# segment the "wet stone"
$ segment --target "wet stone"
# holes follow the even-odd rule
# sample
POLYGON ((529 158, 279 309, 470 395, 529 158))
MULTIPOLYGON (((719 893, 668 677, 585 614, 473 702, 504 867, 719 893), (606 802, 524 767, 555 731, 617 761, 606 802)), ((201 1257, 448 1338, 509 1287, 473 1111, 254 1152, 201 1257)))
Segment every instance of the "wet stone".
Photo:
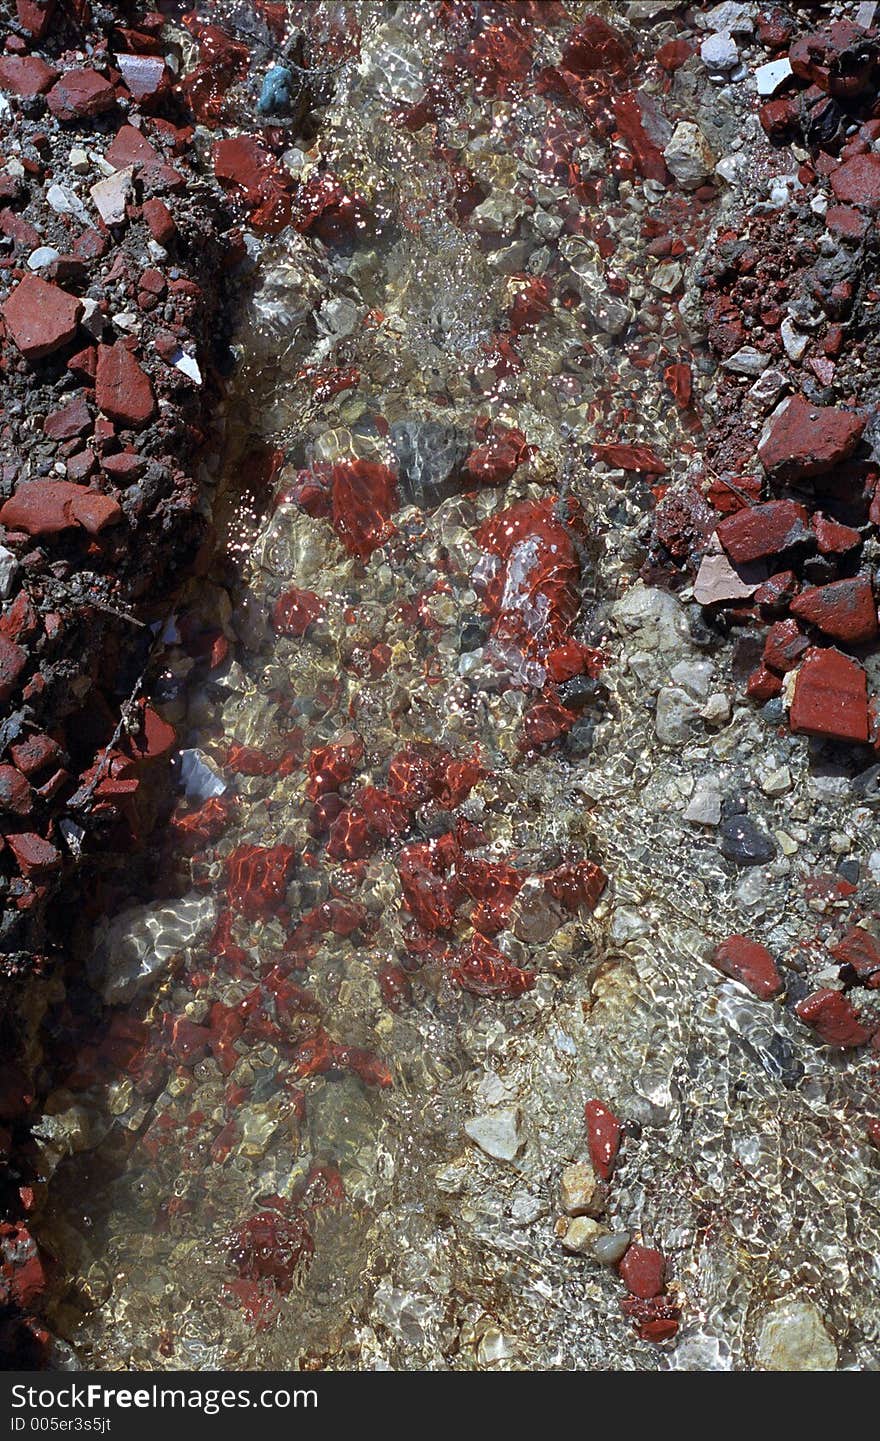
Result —
POLYGON ((773 859, 776 853, 775 844, 766 831, 747 815, 738 814, 724 818, 719 826, 720 849, 723 856, 737 866, 765 865, 773 859))
POLYGON ((392 424, 389 435, 397 462, 400 491, 405 500, 424 509, 432 509, 459 490, 468 488, 470 481, 461 473, 468 451, 468 439, 461 431, 450 425, 432 421, 408 420, 392 424))
POLYGON ((805 1298, 788 1297, 778 1300, 769 1307, 761 1322, 757 1338, 755 1360, 758 1369, 768 1371, 828 1371, 837 1369, 838 1356, 836 1346, 827 1328, 825 1318, 813 1302, 805 1298))
POLYGON ((475 1116, 466 1121, 464 1129, 469 1138, 487 1155, 496 1160, 511 1162, 515 1160, 525 1143, 521 1114, 518 1108, 506 1108, 475 1116))

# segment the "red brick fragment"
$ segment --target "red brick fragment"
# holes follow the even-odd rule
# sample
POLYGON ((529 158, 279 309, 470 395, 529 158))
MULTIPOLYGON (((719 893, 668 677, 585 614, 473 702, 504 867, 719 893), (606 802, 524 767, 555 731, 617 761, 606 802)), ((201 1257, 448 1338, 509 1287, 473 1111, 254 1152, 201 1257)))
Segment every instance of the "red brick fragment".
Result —
POLYGON ((825 222, 828 229, 835 237, 844 241, 860 242, 866 236, 869 224, 868 220, 859 210, 846 206, 829 206, 825 216, 825 222))
POLYGON ((729 937, 716 947, 711 958, 712 964, 724 974, 740 982, 759 998, 768 1000, 779 994, 784 987, 775 962, 769 951, 763 945, 737 933, 729 937))
POLYGON ((28 275, 20 283, 5 302, 3 316, 8 333, 27 360, 38 360, 50 354, 74 338, 83 307, 80 300, 54 285, 48 284, 36 276, 28 275))
POLYGON ((84 434, 91 429, 92 422, 90 412, 84 396, 80 393, 65 406, 47 416, 43 428, 47 437, 57 441, 71 439, 84 434))
POLYGON ((859 664, 835 649, 821 649, 813 647, 808 650, 797 677, 790 713, 790 725, 794 732, 825 736, 847 741, 866 742, 868 738, 868 714, 866 674, 859 664))
POLYGON ((7 834, 6 842, 13 854, 21 872, 26 877, 38 879, 50 874, 61 867, 61 855, 52 844, 36 833, 7 834))
POLYGON ((777 572, 759 587, 754 596, 755 603, 770 613, 778 613, 786 609, 799 588, 798 578, 792 570, 777 572))
POLYGON ((122 425, 137 428, 146 424, 155 413, 155 400, 149 379, 132 353, 121 340, 111 346, 99 344, 96 377, 96 398, 99 409, 111 419, 122 425))
POLYGON ((154 240, 166 247, 171 243, 178 231, 172 213, 166 204, 156 196, 144 202, 142 209, 142 216, 147 225, 154 240))
POLYGON ((878 632, 877 609, 870 578, 863 573, 854 577, 832 582, 824 586, 809 587, 793 600, 790 608, 793 616, 816 626, 826 634, 849 645, 867 644, 878 632))
POLYGON ((30 813, 33 803, 30 787, 26 779, 15 766, 4 764, 0 766, 0 810, 22 817, 30 813))
POLYGON ((659 1251, 636 1243, 630 1246, 619 1264, 618 1271, 629 1292, 640 1299, 649 1300, 663 1292, 665 1279, 665 1259, 659 1251))
POLYGON ((621 469, 643 473, 662 475, 668 473, 668 467, 651 446, 637 444, 611 443, 598 444, 593 447, 595 459, 621 469))
POLYGON ((861 543, 862 538, 860 532, 852 527, 839 523, 819 512, 815 512, 810 519, 810 528, 814 531, 820 552, 826 555, 834 555, 845 554, 861 543))
POLYGON ((837 943, 829 948, 832 955, 843 965, 851 968, 860 984, 870 989, 880 989, 880 941, 870 932, 860 925, 851 925, 837 943))
POLYGON ((27 654, 22 648, 4 636, 0 635, 0 703, 4 703, 10 699, 27 664, 27 654))
POLYGON ((278 634, 300 637, 304 635, 312 623, 325 612, 324 602, 313 592, 293 587, 281 595, 275 605, 272 617, 273 627, 278 634))
POLYGON ((49 736, 42 733, 35 733, 23 741, 19 742, 11 747, 11 757, 17 769, 30 778, 36 776, 50 765, 54 765, 63 760, 63 753, 59 745, 49 736))
POLYGON ((867 1028, 862 1022, 856 1009, 841 991, 821 988, 797 1004, 795 1010, 800 1020, 813 1029, 824 1043, 841 1048, 854 1048, 866 1043, 870 1039, 875 1027, 867 1028))
POLYGON ((783 674, 796 667, 804 653, 809 646, 809 642, 793 618, 775 623, 770 627, 765 643, 763 656, 765 664, 772 669, 783 674))
POLYGON ((781 677, 762 664, 751 673, 748 679, 746 687, 746 695, 762 704, 781 694, 782 688, 782 682, 781 677))
POLYGON ((870 211, 876 211, 880 206, 880 154, 872 152, 855 156, 843 162, 831 175, 831 185, 837 199, 847 205, 859 206, 870 211))
POLYGON ((772 556, 809 539, 807 525, 808 513, 804 506, 789 500, 775 500, 742 509, 722 520, 717 527, 718 539, 734 564, 743 564, 772 556))
POLYGON ((71 121, 99 115, 113 108, 116 102, 115 88, 109 80, 92 69, 73 69, 64 74, 49 92, 48 103, 51 111, 60 121, 71 121))
POLYGON ((622 1136, 622 1124, 616 1115, 601 1101, 594 1099, 587 1102, 585 1106, 585 1118, 587 1130, 588 1148, 593 1168, 602 1180, 609 1180, 612 1175, 622 1136))
POLYGON ((25 98, 31 98, 47 91, 58 76, 58 71, 36 56, 3 56, 0 60, 0 88, 11 91, 25 98))
POLYGON ((772 419, 767 434, 760 443, 758 453, 768 473, 775 479, 789 482, 825 474, 853 454, 861 438, 866 422, 863 416, 836 408, 813 405, 801 395, 795 395, 788 400, 772 419))
POLYGON ((119 503, 110 497, 67 481, 34 480, 24 484, 0 509, 0 523, 14 530, 21 530, 31 535, 53 535, 78 525, 94 536, 123 518, 119 503))

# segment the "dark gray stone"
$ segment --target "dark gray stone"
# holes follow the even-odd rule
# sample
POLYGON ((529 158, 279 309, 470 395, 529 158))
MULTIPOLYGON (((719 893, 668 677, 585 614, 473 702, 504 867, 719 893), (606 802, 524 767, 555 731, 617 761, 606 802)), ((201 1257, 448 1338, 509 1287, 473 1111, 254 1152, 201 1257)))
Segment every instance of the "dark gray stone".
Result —
POLYGON ((723 819, 719 828, 721 854, 737 866, 762 865, 772 860, 776 852, 775 844, 768 834, 746 814, 734 814, 723 819))

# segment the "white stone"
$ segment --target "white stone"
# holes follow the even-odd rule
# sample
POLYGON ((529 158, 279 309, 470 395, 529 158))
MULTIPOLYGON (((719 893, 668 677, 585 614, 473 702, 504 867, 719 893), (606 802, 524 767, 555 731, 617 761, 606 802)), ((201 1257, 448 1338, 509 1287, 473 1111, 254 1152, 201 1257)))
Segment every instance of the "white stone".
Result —
POLYGON ((710 552, 703 556, 694 584, 694 600, 701 605, 711 605, 721 601, 748 599, 754 594, 758 587, 758 583, 747 583, 739 575, 723 552, 714 553, 710 552))
POLYGON ((697 780, 693 794, 683 814, 684 820, 691 823, 716 827, 721 821, 721 790, 715 777, 704 777, 697 780))
POLYGON ((855 19, 855 23, 861 28, 868 31, 874 23, 877 7, 876 0, 864 0, 858 6, 855 19))
POLYGON ((86 151, 78 147, 74 147, 70 152, 69 157, 69 164, 74 173, 81 174, 89 173, 90 163, 88 155, 86 151))
POLYGON ((35 271, 45 268, 54 263, 59 257, 59 252, 53 246, 39 246, 29 254, 27 262, 28 268, 35 271))
POLYGON ((837 1348, 826 1327, 824 1318, 812 1301, 803 1298, 785 1297, 768 1307, 759 1332, 756 1351, 756 1365, 759 1370, 792 1372, 807 1371, 831 1371, 837 1368, 837 1348))
POLYGON ((181 349, 177 349, 172 356, 171 364, 182 373, 198 385, 202 385, 202 376, 196 357, 188 354, 181 349))
POLYGON ((465 1122, 464 1128, 467 1135, 484 1153, 495 1159, 510 1162, 514 1160, 524 1144, 525 1139, 522 1131, 521 1114, 519 1108, 507 1108, 472 1117, 465 1122))
POLYGON ((668 168, 682 187, 687 190, 696 190, 711 177, 716 163, 716 157, 703 133, 696 124, 683 120, 677 126, 663 152, 668 168))
POLYGON ((731 715, 731 705, 728 696, 722 692, 717 692, 709 697, 701 712, 701 718, 711 725, 719 726, 727 723, 731 715))
POLYGON ((751 377, 755 377, 763 373, 770 362, 770 358, 766 353, 762 352, 751 346, 743 346, 722 363, 723 368, 733 373, 751 377))
POLYGON ((701 43, 700 52, 703 62, 710 72, 725 74, 735 69, 739 62, 739 54, 737 46, 730 32, 726 31, 711 34, 701 43))
POLYGON ((10 596, 19 567, 19 563, 13 552, 4 546, 0 546, 0 598, 5 599, 10 596))
POLYGON ((670 674, 672 681, 686 691, 696 700, 705 701, 708 695, 715 664, 707 660, 682 660, 672 667, 670 674))
POLYGON ((784 765, 763 777, 761 781, 761 789, 767 796, 777 796, 785 794, 792 789, 792 779, 790 769, 784 765))
POLYGON ((780 334, 786 354, 790 360, 796 363, 801 360, 810 343, 810 338, 796 329, 791 317, 785 317, 780 327, 780 334))
POLYGON ((115 225, 123 223, 126 217, 126 206, 130 192, 135 168, 130 166, 119 170, 90 187, 90 195, 105 225, 115 225))
POLYGON ((115 1005, 129 1002, 159 973, 174 955, 193 946, 216 922, 218 903, 212 895, 192 893, 161 906, 136 906, 125 910, 113 919, 99 926, 96 938, 95 961, 105 972, 102 988, 104 1002, 115 1005))
POLYGON ((762 409, 766 411, 775 406, 784 390, 788 388, 790 383, 784 372, 774 368, 766 370, 749 390, 749 397, 762 409))
POLYGON ((56 213, 72 215, 84 223, 90 223, 88 213, 81 199, 70 188, 54 183, 46 190, 46 201, 56 213))
POLYGON ((696 13, 695 20, 700 29, 715 31, 729 31, 735 34, 749 35, 753 33, 755 8, 753 4, 742 3, 738 0, 722 0, 722 3, 717 4, 704 14, 696 13))
POLYGON ((179 773, 180 783, 187 799, 201 803, 211 798, 224 794, 227 788, 226 784, 213 762, 204 752, 196 748, 181 750, 179 758, 179 773))
POLYGON ((595 1220, 585 1216, 578 1216, 568 1220, 560 1219, 556 1227, 556 1232, 565 1251, 578 1255, 593 1255, 596 1242, 601 1238, 608 1235, 608 1229, 595 1220))
POLYGON ((773 96, 786 81, 793 75, 793 71, 790 60, 786 57, 769 62, 758 67, 755 73, 758 95, 764 98, 773 96))

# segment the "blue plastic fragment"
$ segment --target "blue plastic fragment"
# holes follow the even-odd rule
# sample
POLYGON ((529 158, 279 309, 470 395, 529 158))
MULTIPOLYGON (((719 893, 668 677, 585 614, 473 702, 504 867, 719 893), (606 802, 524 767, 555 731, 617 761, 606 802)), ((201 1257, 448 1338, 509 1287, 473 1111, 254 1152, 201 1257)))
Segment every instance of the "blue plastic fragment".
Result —
POLYGON ((274 66, 265 76, 256 109, 262 114, 283 112, 290 108, 293 86, 293 73, 284 66, 274 66))

